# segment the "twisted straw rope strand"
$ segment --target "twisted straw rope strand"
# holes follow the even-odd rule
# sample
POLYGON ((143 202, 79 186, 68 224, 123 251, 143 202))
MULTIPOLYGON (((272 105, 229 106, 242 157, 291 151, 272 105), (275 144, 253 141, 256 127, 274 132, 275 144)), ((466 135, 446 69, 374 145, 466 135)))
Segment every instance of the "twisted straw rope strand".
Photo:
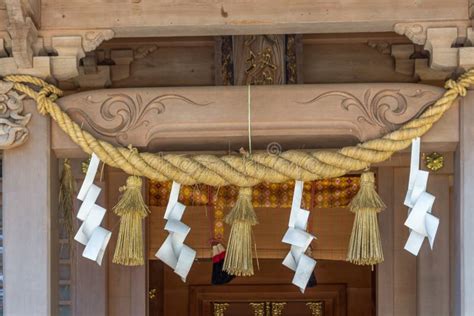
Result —
POLYGON ((398 129, 380 138, 367 141, 356 146, 349 146, 336 151, 317 151, 307 152, 292 150, 276 155, 268 153, 255 153, 247 156, 229 155, 219 157, 205 154, 190 155, 139 153, 128 148, 114 146, 107 142, 97 139, 90 133, 81 129, 54 101, 64 93, 57 88, 38 78, 24 75, 9 75, 4 80, 14 83, 14 89, 27 95, 37 102, 38 111, 43 115, 48 114, 68 136, 88 154, 94 153, 106 164, 121 169, 129 174, 146 177, 153 180, 162 181, 173 180, 186 185, 202 183, 214 186, 235 185, 241 187, 250 187, 262 182, 278 183, 293 179, 307 181, 341 176, 351 171, 362 170, 373 164, 387 160, 393 153, 409 147, 413 138, 422 136, 434 125, 453 104, 459 96, 465 96, 468 87, 474 83, 474 70, 469 70, 456 81, 450 80, 446 83, 447 92, 418 117, 405 124, 398 129), (40 92, 36 91, 29 86, 35 86, 40 92))

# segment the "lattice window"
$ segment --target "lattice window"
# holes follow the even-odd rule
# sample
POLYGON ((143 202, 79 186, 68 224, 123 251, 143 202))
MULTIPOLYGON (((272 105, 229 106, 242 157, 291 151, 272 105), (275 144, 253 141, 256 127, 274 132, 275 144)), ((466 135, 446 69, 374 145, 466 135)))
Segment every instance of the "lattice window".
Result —
POLYGON ((73 315, 73 285, 72 271, 73 267, 72 263, 74 254, 71 250, 71 242, 69 239, 66 227, 64 224, 64 220, 60 212, 58 212, 59 230, 58 242, 59 252, 58 276, 59 282, 58 286, 59 298, 59 316, 69 316, 73 315))

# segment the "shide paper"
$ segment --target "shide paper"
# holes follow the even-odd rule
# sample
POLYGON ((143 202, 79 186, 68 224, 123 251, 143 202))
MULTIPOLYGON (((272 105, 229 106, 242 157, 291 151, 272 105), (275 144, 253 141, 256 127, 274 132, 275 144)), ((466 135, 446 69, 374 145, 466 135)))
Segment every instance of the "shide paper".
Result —
POLYGON ((315 237, 307 232, 306 233, 309 215, 309 210, 300 209, 303 191, 303 181, 296 181, 293 198, 288 227, 289 227, 282 240, 283 242, 291 245, 291 249, 281 264, 296 272, 295 273, 292 283, 300 288, 300 292, 304 293, 306 287, 316 265, 316 260, 306 255, 305 252, 315 237))
POLYGON ((410 229, 410 235, 405 245, 404 249, 416 256, 418 255, 425 238, 427 238, 432 250, 439 223, 439 219, 431 214, 433 204, 435 200, 434 196, 426 192, 429 173, 419 169, 420 149, 420 138, 416 138, 412 142, 411 163, 408 189, 405 199, 404 204, 409 207, 409 214, 404 224, 410 229))
POLYGON ((167 221, 164 229, 170 233, 155 255, 158 258, 174 270, 175 273, 185 282, 192 265, 196 256, 196 251, 184 244, 184 240, 185 240, 190 231, 190 227, 182 222, 181 219, 184 213, 186 206, 178 202, 180 187, 180 183, 173 182, 168 203, 164 216, 167 221))
POLYGON ((102 189, 94 184, 93 184, 98 168, 100 160, 95 154, 92 154, 88 169, 84 180, 77 197, 82 203, 77 214, 77 218, 83 222, 73 239, 86 246, 82 255, 84 257, 97 262, 100 266, 107 246, 111 236, 111 232, 101 227, 100 226, 106 212, 106 209, 96 204, 96 201, 102 189))

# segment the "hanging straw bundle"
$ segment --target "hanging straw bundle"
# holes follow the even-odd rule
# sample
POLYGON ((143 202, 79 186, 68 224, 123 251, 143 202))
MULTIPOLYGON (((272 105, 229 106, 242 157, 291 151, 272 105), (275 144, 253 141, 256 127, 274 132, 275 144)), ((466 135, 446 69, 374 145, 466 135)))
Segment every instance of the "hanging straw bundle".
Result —
POLYGON ((121 199, 113 209, 114 213, 120 217, 120 227, 115 251, 113 259, 114 263, 130 266, 144 265, 144 256, 142 226, 142 219, 148 215, 149 211, 148 207, 145 203, 142 196, 142 178, 135 176, 129 176, 125 187, 120 189, 123 193, 121 199))
POLYGON ((69 159, 64 159, 62 171, 60 179, 59 194, 59 207, 60 217, 69 240, 71 243, 73 236, 73 226, 74 208, 73 197, 75 190, 75 184, 69 159))
POLYGON ((361 176, 361 183, 359 191, 353 199, 350 204, 351 211, 355 213, 355 217, 347 256, 347 260, 352 263, 359 265, 375 265, 384 261, 377 218, 377 214, 386 207, 385 205, 375 190, 375 178, 373 172, 364 172, 361 176))
POLYGON ((252 204, 252 189, 249 187, 244 187, 239 189, 239 195, 234 207, 225 218, 225 222, 231 226, 227 252, 226 253, 223 269, 231 275, 242 276, 252 276, 254 273, 253 268, 252 245, 252 226, 259 224, 252 204))

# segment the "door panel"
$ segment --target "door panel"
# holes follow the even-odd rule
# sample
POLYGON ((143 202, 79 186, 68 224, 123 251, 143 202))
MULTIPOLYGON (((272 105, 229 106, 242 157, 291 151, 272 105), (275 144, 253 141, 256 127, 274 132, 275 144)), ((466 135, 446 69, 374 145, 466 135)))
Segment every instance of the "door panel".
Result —
POLYGON ((192 286, 190 289, 190 316, 251 316, 255 315, 260 316, 311 316, 315 315, 320 316, 341 316, 346 315, 346 286, 339 284, 322 284, 313 288, 307 289, 303 295, 295 288, 287 285, 215 286, 192 286))

